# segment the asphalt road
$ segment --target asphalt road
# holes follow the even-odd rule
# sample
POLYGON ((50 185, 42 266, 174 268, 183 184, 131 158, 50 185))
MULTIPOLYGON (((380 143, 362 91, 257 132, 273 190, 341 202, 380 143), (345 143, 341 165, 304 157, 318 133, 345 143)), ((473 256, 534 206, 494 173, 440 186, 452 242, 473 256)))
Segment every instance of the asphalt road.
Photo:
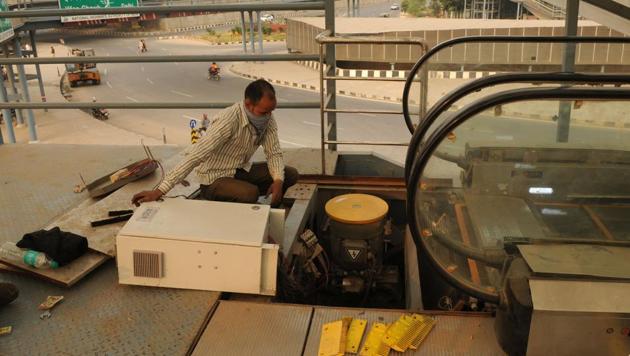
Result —
MULTIPOLYGON (((117 102, 179 101, 188 102, 204 101, 233 102, 242 100, 243 90, 249 81, 233 74, 228 70, 230 63, 221 63, 223 79, 219 82, 208 81, 206 76, 208 63, 139 63, 135 64, 101 64, 102 84, 98 86, 84 86, 73 90, 74 100, 89 101, 95 96, 98 101, 117 102)), ((556 124, 550 121, 510 119, 485 115, 480 115, 456 130, 454 140, 445 140, 439 149, 454 154, 463 154, 466 144, 489 143, 496 145, 558 145, 555 140, 556 124)), ((165 133, 168 143, 185 145, 190 143, 189 121, 193 118, 199 120, 205 111, 211 116, 218 110, 112 110, 108 124, 160 140, 165 133)), ((338 136, 340 140, 387 141, 405 142, 411 139, 401 116, 365 114, 340 114, 338 120, 338 136)), ((274 113, 278 122, 281 144, 286 148, 305 147, 320 147, 320 115, 317 109, 279 109, 274 113)), ((572 125, 569 145, 578 147, 615 148, 627 149, 627 144, 630 140, 630 130, 599 127, 572 125)), ((182 40, 162 40, 148 39, 149 54, 165 55, 192 54, 236 54, 241 52, 241 46, 211 46, 198 41, 182 40)), ((95 49, 98 55, 112 56, 121 55, 136 55, 136 39, 74 39, 68 46, 95 49)), ((375 152, 395 162, 403 163, 407 147, 359 146, 344 146, 339 147, 341 151, 370 151, 375 152)), ((400 109, 400 105, 374 101, 338 97, 338 108, 387 109, 391 110, 400 109)), ((276 86, 279 102, 300 101, 319 101, 319 94, 314 92, 276 86)), ((431 176, 456 178, 460 172, 454 165, 439 163, 426 172, 431 176)), ((283 43, 265 43, 265 52, 283 52, 285 48, 283 43)), ((549 107, 549 118, 557 112, 557 105, 552 103, 549 107)), ((604 104, 598 104, 602 106, 601 115, 612 115, 614 111, 607 111, 604 104)))
MULTIPOLYGON (((146 102, 151 101, 190 102, 203 101, 234 102, 242 100, 244 88, 249 81, 233 74, 228 69, 231 63, 218 63, 222 69, 222 80, 218 82, 207 80, 208 63, 140 63, 136 64, 102 64, 98 66, 102 76, 102 83, 98 86, 83 86, 73 89, 72 94, 76 101, 90 101, 94 96, 99 101, 146 102)), ((161 140, 164 129, 168 143, 186 144, 190 142, 190 119, 200 119, 204 111, 211 116, 216 110, 185 110, 112 110, 108 124, 161 140)), ((408 141, 411 137, 400 116, 379 116, 371 114, 339 114, 339 139, 348 140, 408 141)), ((286 147, 320 147, 320 115, 318 109, 279 109, 274 113, 279 125, 281 144, 286 147)), ((213 54, 241 54, 241 46, 212 46, 189 40, 163 40, 147 39, 149 54, 156 55, 213 54)), ((83 48, 94 48, 97 55, 113 56, 124 55, 137 55, 135 39, 74 39, 68 46, 83 48)), ((319 93, 276 86, 279 102, 298 101, 319 101, 319 93)), ((354 108, 400 110, 400 105, 346 98, 338 98, 338 108, 354 108)), ((406 148, 390 147, 343 146, 344 150, 370 151, 374 149, 396 162, 402 162, 406 148)), ((283 43, 265 43, 265 53, 286 51, 283 43)), ((39 48, 47 48, 46 43, 41 43, 39 48)))

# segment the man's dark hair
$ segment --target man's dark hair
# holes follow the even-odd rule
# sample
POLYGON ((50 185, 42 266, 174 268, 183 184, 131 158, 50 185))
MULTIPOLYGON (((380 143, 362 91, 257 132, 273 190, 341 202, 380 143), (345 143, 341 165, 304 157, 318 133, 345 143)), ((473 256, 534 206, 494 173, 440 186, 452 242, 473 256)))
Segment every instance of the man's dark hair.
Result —
POLYGON ((269 95, 275 98, 275 90, 271 84, 267 81, 263 79, 259 79, 252 82, 246 87, 245 92, 245 99, 249 99, 253 104, 257 104, 261 100, 264 95, 269 95))

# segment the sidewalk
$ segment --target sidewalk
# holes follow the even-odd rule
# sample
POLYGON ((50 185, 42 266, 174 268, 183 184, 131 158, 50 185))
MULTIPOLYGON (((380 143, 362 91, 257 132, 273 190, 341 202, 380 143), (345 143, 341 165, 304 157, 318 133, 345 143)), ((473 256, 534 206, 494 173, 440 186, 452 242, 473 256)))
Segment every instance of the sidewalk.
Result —
MULTIPOLYGON (((263 63, 242 62, 233 64, 230 68, 232 72, 244 78, 255 79, 263 78, 277 85, 319 92, 319 70, 292 62, 267 62, 263 63)), ((572 110, 572 122, 578 125, 630 129, 630 105, 624 102, 601 103, 586 102, 580 108, 572 110)), ((343 96, 394 103, 402 103, 402 97, 404 82, 352 81, 337 81, 337 93, 343 96)), ((501 116, 512 119, 524 119, 548 121, 555 121, 559 105, 557 100, 537 101, 534 106, 531 101, 510 104, 503 107, 501 116)), ((474 79, 460 79, 430 78, 428 84, 427 100, 429 109, 440 99, 456 88, 474 79)), ((473 93, 459 100, 450 110, 456 110, 486 95, 506 90, 528 87, 534 87, 521 84, 513 84, 488 88, 480 92, 473 93)), ((409 103, 412 111, 418 106, 419 84, 414 84, 410 90, 409 103)))

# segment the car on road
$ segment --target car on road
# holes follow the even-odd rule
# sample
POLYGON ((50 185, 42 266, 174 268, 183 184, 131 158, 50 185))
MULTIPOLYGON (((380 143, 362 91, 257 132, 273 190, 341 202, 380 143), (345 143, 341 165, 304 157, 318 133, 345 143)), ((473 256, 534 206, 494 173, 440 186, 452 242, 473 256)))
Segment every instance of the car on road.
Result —
POLYGON ((390 6, 390 10, 399 10, 400 8, 401 7, 397 4, 393 4, 390 6))
POLYGON ((262 22, 272 22, 274 20, 274 16, 271 14, 262 14, 260 18, 262 22))

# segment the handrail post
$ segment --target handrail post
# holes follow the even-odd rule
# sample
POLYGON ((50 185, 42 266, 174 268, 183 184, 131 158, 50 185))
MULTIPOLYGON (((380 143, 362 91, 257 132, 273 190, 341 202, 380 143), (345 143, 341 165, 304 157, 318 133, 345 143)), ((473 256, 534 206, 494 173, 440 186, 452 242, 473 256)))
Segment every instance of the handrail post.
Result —
MULTIPOLYGON (((40 66, 39 64, 35 64, 36 73, 40 92, 42 102, 46 102, 46 98, 40 66)), ((37 49, 36 45, 35 36, 35 30, 29 30, 29 33, 30 41, 32 49, 33 57, 38 57, 37 49)), ((48 112, 48 109, 44 109, 45 112, 48 112)))
MULTIPOLYGON (((28 90, 28 86, 24 69, 24 65, 18 64, 17 66, 20 83, 22 87, 23 97, 26 102, 31 102, 30 94, 28 90)), ((35 120, 33 110, 29 108, 27 110, 27 114, 29 130, 29 135, 30 141, 35 142, 37 141, 37 136, 35 124, 35 120)), ((14 42, 14 52, 17 57, 22 57, 21 45, 18 37, 15 37, 14 42)))
POLYGON ((241 30, 243 50, 244 53, 247 53, 247 47, 246 34, 245 17, 245 13, 244 11, 240 11, 241 19, 241 30))
MULTIPOLYGON (((335 0, 325 0, 325 27, 329 36, 334 37, 335 35, 335 0)), ((336 58, 335 43, 327 43, 325 48, 326 76, 335 76, 336 70, 336 58)), ((330 80, 326 80, 326 92, 330 98, 325 104, 327 109, 336 109, 336 81, 328 79, 330 80)), ((336 113, 332 112, 327 112, 327 121, 330 128, 327 135, 327 139, 333 141, 337 140, 337 130, 336 113)), ((337 145, 331 144, 328 148, 333 151, 337 150, 337 145)))
MULTIPOLYGON (((557 142, 568 142, 569 138, 569 131, 571 116, 571 101, 560 101, 559 105, 557 127, 556 138, 557 142)), ((579 7, 579 0, 566 0, 565 35, 568 36, 577 36, 577 26, 579 7)), ((562 72, 574 72, 575 62, 576 43, 565 43, 563 50, 562 72)))
MULTIPOLYGON (((16 98, 14 99, 19 102, 19 94, 16 87, 15 82, 15 74, 13 70, 13 64, 8 64, 4 66, 7 70, 8 84, 11 89, 13 95, 14 94, 16 98)), ((18 125, 24 125, 23 111, 20 109, 16 111, 16 117, 18 125)), ((9 58, 9 47, 5 44, 2 48, 6 58, 9 58)))
MULTIPOLYGON (((5 123, 7 130, 8 139, 10 143, 16 143, 15 133, 13 127, 13 120, 10 109, 7 108, 2 110, 3 115, 5 123)), ((4 85, 4 82, 0 82, 0 102, 4 102, 9 103, 7 91, 4 85)))
POLYGON ((254 30, 253 15, 253 11, 249 11, 249 29, 250 33, 251 51, 253 53, 255 53, 255 49, 254 30))

